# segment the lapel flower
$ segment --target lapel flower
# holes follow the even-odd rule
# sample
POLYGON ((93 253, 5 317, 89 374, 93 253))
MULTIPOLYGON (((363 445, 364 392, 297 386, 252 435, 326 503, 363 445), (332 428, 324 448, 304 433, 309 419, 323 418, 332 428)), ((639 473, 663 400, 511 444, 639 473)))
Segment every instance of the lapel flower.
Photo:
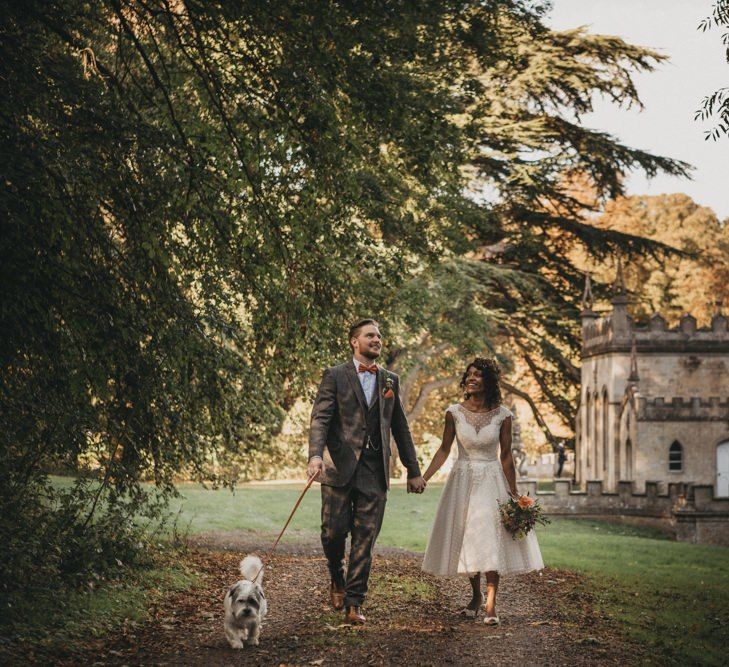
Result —
POLYGON ((383 391, 383 397, 388 399, 394 397, 393 384, 393 380, 391 376, 387 376, 385 382, 385 387, 383 391))

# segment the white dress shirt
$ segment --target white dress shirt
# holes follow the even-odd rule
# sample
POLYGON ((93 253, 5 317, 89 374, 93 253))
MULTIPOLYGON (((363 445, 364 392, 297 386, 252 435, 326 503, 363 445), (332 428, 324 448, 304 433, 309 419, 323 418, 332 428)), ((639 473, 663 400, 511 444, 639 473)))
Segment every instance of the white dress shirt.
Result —
POLYGON ((353 361, 365 396, 367 405, 370 405, 373 394, 376 388, 376 382, 377 378, 376 374, 368 372, 359 373, 358 371, 360 363, 354 356, 353 361))

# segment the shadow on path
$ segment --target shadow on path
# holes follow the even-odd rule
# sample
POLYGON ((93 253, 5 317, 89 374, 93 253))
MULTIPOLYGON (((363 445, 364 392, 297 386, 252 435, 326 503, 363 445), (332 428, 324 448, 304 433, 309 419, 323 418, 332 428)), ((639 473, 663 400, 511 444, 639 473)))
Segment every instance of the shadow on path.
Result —
POLYGON ((195 547, 190 554, 190 565, 200 573, 202 584, 198 589, 168 596, 152 609, 150 622, 142 627, 131 628, 98 644, 98 652, 77 656, 69 664, 103 664, 188 665, 514 665, 562 665, 629 664, 637 660, 635 647, 629 646, 594 608, 580 576, 548 569, 543 572, 503 579, 498 605, 502 624, 494 628, 458 616, 456 611, 470 597, 467 579, 437 579, 420 572, 420 556, 381 548, 375 560, 366 612, 369 623, 357 629, 341 624, 341 612, 335 612, 327 605, 327 579, 325 562, 316 543, 286 544, 267 567, 265 585, 270 610, 262 631, 260 646, 234 651, 227 646, 222 629, 222 599, 229 585, 237 579, 237 565, 242 555, 254 551, 262 553, 261 544, 240 542, 240 536, 214 540, 217 550, 195 547))

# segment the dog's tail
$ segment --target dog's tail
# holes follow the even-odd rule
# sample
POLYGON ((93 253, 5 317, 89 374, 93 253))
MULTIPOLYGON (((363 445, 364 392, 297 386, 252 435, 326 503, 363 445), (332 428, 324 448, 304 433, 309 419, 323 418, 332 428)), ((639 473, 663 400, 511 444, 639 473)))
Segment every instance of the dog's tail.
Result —
POLYGON ((244 579, 251 581, 261 585, 263 580, 263 564, 260 558, 254 555, 248 555, 240 563, 240 571, 244 579))

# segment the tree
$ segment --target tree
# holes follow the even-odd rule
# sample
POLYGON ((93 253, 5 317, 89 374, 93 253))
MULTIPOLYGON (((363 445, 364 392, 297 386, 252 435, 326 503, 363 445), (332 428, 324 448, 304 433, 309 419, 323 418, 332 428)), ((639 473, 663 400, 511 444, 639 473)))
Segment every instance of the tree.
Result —
MULTIPOLYGON (((629 168, 682 172, 683 165, 630 149, 563 118, 588 110, 594 92, 636 101, 629 68, 649 68, 658 56, 611 38, 551 32, 540 23, 543 5, 525 0, 454 3, 148 0, 26 2, 6 2, 0 21, 0 140, 5 156, 0 197, 3 298, 1 309, 0 394, 2 401, 0 527, 6 580, 17 586, 28 573, 27 562, 78 535, 71 553, 43 560, 49 568, 73 569, 82 546, 105 511, 135 511, 147 478, 169 494, 177 474, 222 481, 231 455, 266 453, 292 404, 308 391, 318 369, 341 349, 336 332, 361 312, 382 315, 404 350, 414 340, 439 346, 492 313, 496 333, 534 363, 538 352, 547 360, 533 372, 548 399, 569 373, 570 319, 578 273, 565 258, 564 239, 575 239, 599 256, 617 247, 643 249, 652 245, 629 235, 597 229, 581 220, 558 181, 569 168, 588 173, 604 196, 620 193, 620 171, 629 168), (428 321, 399 295, 415 295, 449 270, 463 295, 457 319, 428 307, 428 321), (46 472, 55 465, 87 466, 99 482, 62 493, 47 484, 46 472), (473 199, 466 189, 494 189, 496 200, 473 199)), ((454 297, 434 286, 432 296, 445 305, 454 297)))
MULTIPOLYGON (((658 312, 675 325, 682 314, 689 313, 696 317, 700 325, 709 325, 718 303, 727 303, 729 299, 729 232, 726 223, 722 224, 711 209, 697 204, 687 195, 678 193, 668 195, 623 197, 608 203, 603 214, 598 221, 598 226, 619 231, 640 230, 643 235, 680 250, 684 254, 671 256, 660 261, 653 258, 635 258, 624 269, 626 284, 633 297, 632 312, 634 317, 646 319, 653 313, 658 312)), ((613 266, 596 266, 596 277, 607 282, 614 272, 613 266)))
MULTIPOLYGON (((102 508, 142 497, 141 479, 151 478, 168 493, 177 474, 216 479, 230 453, 265 451, 293 401, 307 389, 314 371, 340 347, 331 332, 390 293, 415 264, 437 254, 445 240, 457 237, 465 206, 460 172, 464 130, 456 119, 462 103, 452 92, 463 85, 468 62, 492 60, 500 47, 495 15, 512 12, 515 20, 531 20, 526 2, 442 3, 179 2, 130 0, 34 2, 5 2, 1 23, 2 149, 14 159, 2 163, 2 281, 0 390, 2 397, 1 539, 8 545, 4 570, 8 582, 21 582, 36 547, 49 554, 73 530, 88 534, 102 508), (59 521, 52 519, 58 492, 46 484, 46 470, 58 464, 89 466, 101 481, 99 490, 78 486, 59 521), (46 544, 28 545, 22 541, 45 530, 46 544), (45 528, 28 531, 34 511, 45 528)), ((65 566, 48 557, 49 568, 65 566)))
POLYGON ((417 417, 430 392, 455 381, 469 355, 485 350, 500 358, 508 374, 507 389, 528 403, 548 442, 558 441, 549 425, 555 415, 564 435, 571 431, 579 379, 579 314, 584 270, 618 253, 661 256, 670 250, 641 236, 639 228, 612 228, 596 225, 594 214, 607 201, 622 193, 622 176, 627 169, 641 168, 653 175, 658 169, 677 174, 685 173, 686 165, 625 146, 611 136, 580 126, 581 115, 591 110, 594 94, 605 95, 619 104, 641 104, 630 75, 635 70, 648 70, 662 58, 651 51, 630 45, 617 38, 587 34, 583 29, 555 33, 535 24, 512 24, 506 18, 502 24, 504 59, 480 72, 467 110, 469 147, 466 165, 473 192, 490 201, 488 208, 474 202, 467 231, 456 250, 444 256, 438 267, 417 274, 400 296, 407 307, 399 330, 410 332, 390 357, 405 372, 404 388, 412 395, 412 416, 417 417), (576 261, 577 248, 587 264, 576 261))
MULTIPOLYGON (((717 118, 716 125, 705 133, 705 139, 717 140, 723 135, 729 135, 729 87, 721 87, 708 96, 704 97, 699 108, 695 114, 695 120, 707 121, 712 118, 717 118)), ((729 64, 729 0, 717 0, 713 3, 711 14, 700 22, 698 28, 703 32, 708 31, 713 25, 728 30, 722 36, 722 43, 726 48, 726 59, 729 64)))

